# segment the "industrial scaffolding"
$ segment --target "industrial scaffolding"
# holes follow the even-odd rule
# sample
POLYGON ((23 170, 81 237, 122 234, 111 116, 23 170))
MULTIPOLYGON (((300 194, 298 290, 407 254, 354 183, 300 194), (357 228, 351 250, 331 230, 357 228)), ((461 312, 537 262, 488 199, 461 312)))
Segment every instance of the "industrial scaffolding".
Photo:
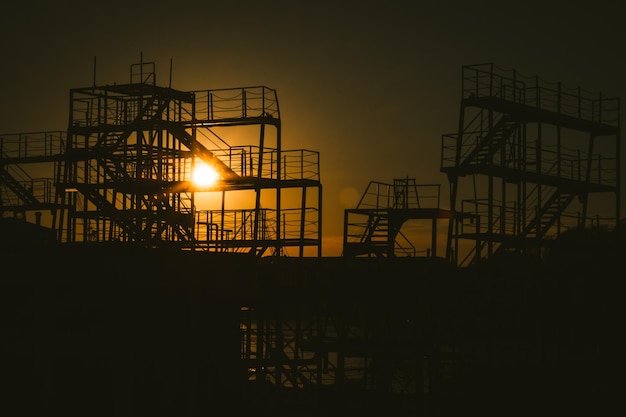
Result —
POLYGON ((306 248, 311 255, 321 256, 321 188, 318 151, 282 149, 280 112, 276 91, 264 86, 209 90, 183 91, 157 85, 154 62, 142 62, 130 66, 130 82, 126 84, 98 85, 70 90, 68 127, 66 132, 2 135, 2 213, 22 213, 24 219, 28 211, 49 210, 51 226, 59 242, 72 244, 105 242, 131 244, 149 248, 172 248, 194 251, 251 253, 257 256, 305 255, 306 248), (200 184, 193 181, 194 169, 202 163, 219 176, 213 184, 200 184), (54 174, 40 185, 24 167, 34 163, 47 163, 46 170, 54 174))
POLYGON ((440 184, 418 184, 414 178, 397 178, 390 184, 374 181, 370 182, 356 207, 344 210, 344 223, 343 256, 352 257, 360 256, 393 257, 436 257, 437 253, 439 222, 448 220, 450 212, 440 207, 440 184), (430 239, 423 239, 430 234, 430 239), (428 224, 421 225, 424 221, 428 224))
POLYGON ((440 386, 452 377, 453 348, 447 336, 433 337, 439 318, 433 316, 436 292, 434 282, 455 270, 449 263, 411 257, 386 257, 373 263, 368 258, 327 258, 328 263, 320 263, 318 259, 285 261, 260 268, 260 275, 267 291, 264 298, 243 306, 240 311, 241 358, 247 369, 249 381, 266 382, 285 388, 330 387, 354 389, 398 395, 415 407, 415 400, 425 401, 430 384, 440 386), (387 285, 380 287, 380 276, 385 276, 387 285), (310 286, 313 277, 323 278, 310 286), (271 301, 279 296, 280 302, 271 301))
POLYGON ((542 248, 549 247, 565 230, 606 229, 618 228, 620 219, 620 98, 610 98, 578 88, 568 88, 560 83, 548 83, 538 77, 525 77, 514 70, 504 70, 490 63, 462 67, 462 95, 458 132, 442 136, 441 171, 447 174, 450 184, 451 216, 447 242, 447 258, 461 265, 467 265, 504 251, 540 253, 542 248))

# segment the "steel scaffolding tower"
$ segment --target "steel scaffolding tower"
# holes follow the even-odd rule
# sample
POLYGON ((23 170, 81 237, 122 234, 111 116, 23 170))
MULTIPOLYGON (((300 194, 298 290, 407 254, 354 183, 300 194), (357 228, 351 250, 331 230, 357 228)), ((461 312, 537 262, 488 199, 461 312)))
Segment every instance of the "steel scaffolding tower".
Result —
POLYGON ((440 184, 417 184, 413 178, 394 179, 393 185, 375 181, 370 182, 356 208, 344 210, 344 230, 343 255, 347 256, 408 257, 422 256, 437 257, 437 240, 438 220, 449 218, 449 211, 440 207, 440 184), (409 227, 411 221, 428 220, 431 234, 430 240, 420 243, 431 247, 418 250, 416 238, 425 234, 424 230, 413 230, 409 227))
POLYGON ((553 242, 564 230, 591 227, 618 227, 620 218, 620 104, 618 98, 609 98, 577 88, 569 89, 559 83, 546 83, 538 77, 526 78, 514 70, 504 70, 491 64, 463 66, 462 95, 458 133, 442 136, 441 172, 447 173, 450 185, 452 215, 448 232, 447 258, 463 266, 502 251, 537 251, 553 242), (459 246, 460 239, 471 242, 464 247, 459 246), (460 181, 471 179, 468 186, 460 181))
POLYGON ((377 259, 340 257, 327 259, 327 264, 318 259, 282 259, 271 264, 261 265, 259 272, 263 287, 258 289, 264 296, 251 296, 250 303, 240 308, 241 358, 247 369, 249 381, 268 382, 279 387, 300 389, 314 387, 355 388, 371 394, 375 392, 398 395, 413 406, 427 397, 428 384, 438 385, 450 376, 451 355, 448 336, 436 338, 433 333, 438 318, 433 317, 434 300, 437 296, 436 283, 455 269, 449 263, 414 257, 382 258, 377 259), (380 286, 380 276, 385 277, 386 285, 380 286))
POLYGON ((56 209, 54 199, 54 184, 51 167, 57 164, 62 158, 62 152, 65 142, 66 133, 62 131, 53 132, 35 132, 0 135, 0 217, 4 219, 11 218, 41 225, 47 223, 42 218, 43 213, 56 209))
POLYGON ((257 256, 289 254, 287 248, 296 248, 292 255, 304 256, 306 248, 315 256, 321 256, 321 184, 319 176, 319 154, 313 150, 282 150, 280 113, 276 91, 264 86, 212 90, 182 91, 157 85, 154 62, 131 64, 129 84, 99 85, 70 89, 68 132, 9 135, 2 136, 2 211, 20 213, 30 210, 50 210, 50 225, 60 243, 118 242, 152 248, 170 247, 193 251, 250 253, 257 256), (202 164, 216 172, 217 180, 210 185, 193 182, 194 169, 202 164), (50 177, 41 185, 24 167, 36 163, 43 164, 50 177))
POLYGON ((174 246, 194 250, 282 255, 288 247, 297 247, 301 257, 305 247, 317 247, 318 257, 321 253, 321 189, 318 153, 304 150, 282 151, 280 115, 276 91, 263 86, 186 92, 157 86, 153 62, 131 65, 131 83, 72 89, 70 93, 70 121, 65 159, 58 169, 57 203, 62 207, 55 217, 55 226, 61 241, 117 241, 137 243, 150 247, 174 246), (219 180, 211 186, 200 186, 191 182, 194 166, 203 162, 219 173, 219 180), (219 205, 216 209, 199 210, 196 205, 198 192, 220 193, 219 205), (258 145, 233 144, 224 139, 230 130, 239 128, 239 138, 258 134, 258 145), (233 206, 229 199, 231 192, 251 192, 247 207, 238 202, 233 206), (314 196, 307 195, 308 189, 314 189, 314 196))

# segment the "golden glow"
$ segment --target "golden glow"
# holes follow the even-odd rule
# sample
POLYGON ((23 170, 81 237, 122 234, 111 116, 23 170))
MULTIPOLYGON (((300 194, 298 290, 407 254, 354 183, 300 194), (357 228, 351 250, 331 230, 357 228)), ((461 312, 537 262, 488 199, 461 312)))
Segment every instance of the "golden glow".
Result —
POLYGON ((216 171, 211 167, 204 163, 198 162, 195 166, 192 177, 192 180, 195 185, 199 187, 208 187, 214 184, 220 177, 217 171, 216 171))

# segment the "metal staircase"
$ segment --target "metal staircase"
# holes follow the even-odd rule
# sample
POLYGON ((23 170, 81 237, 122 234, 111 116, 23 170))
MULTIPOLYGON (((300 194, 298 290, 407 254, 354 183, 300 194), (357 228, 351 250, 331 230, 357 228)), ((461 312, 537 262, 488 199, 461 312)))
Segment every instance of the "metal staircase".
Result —
POLYGON ((458 133, 442 136, 441 171, 447 174, 451 190, 451 217, 448 233, 446 258, 460 265, 469 265, 504 251, 541 253, 538 249, 553 244, 562 230, 586 227, 590 198, 609 200, 601 216, 609 227, 618 227, 620 216, 619 99, 584 92, 580 89, 571 91, 560 84, 545 83, 537 77, 525 78, 514 70, 507 71, 490 64, 463 66, 463 95, 458 133))
POLYGON ((502 117, 492 128, 488 130, 485 136, 479 137, 479 141, 473 148, 470 143, 471 152, 465 156, 460 166, 481 165, 490 163, 497 152, 503 149, 504 144, 516 130, 519 124, 507 117, 502 117))
POLYGON ((53 166, 58 163, 60 151, 65 143, 65 132, 31 132, 25 133, 0 135, 0 217, 5 218, 16 217, 29 222, 40 224, 42 214, 54 209, 54 188, 55 184, 51 170, 44 170, 41 166, 53 166))
POLYGON ((520 235, 523 238, 531 237, 533 233, 539 236, 543 236, 547 235, 550 229, 556 223, 566 207, 568 207, 572 200, 576 197, 575 193, 556 190, 538 212, 536 216, 525 226, 520 235))
POLYGON ((37 211, 36 221, 43 219, 61 243, 125 243, 148 247, 163 247, 194 251, 251 253, 257 256, 285 256, 289 247, 296 247, 298 256, 321 256, 321 189, 318 151, 282 149, 280 114, 275 90, 262 86, 208 90, 182 91, 156 84, 155 63, 142 61, 131 66, 130 82, 126 84, 99 85, 70 89, 70 120, 66 132, 48 132, 0 136, 0 207, 3 217, 18 216, 33 222, 32 211, 37 211), (219 178, 213 185, 200 185, 192 182, 195 165, 203 163, 217 172, 219 178), (46 172, 45 183, 28 168, 37 164, 38 170, 46 172), (218 203, 197 205, 208 195, 218 203), (248 139, 257 140, 257 144, 239 144, 248 139), (233 201, 246 201, 240 208, 233 201))
POLYGON ((387 184, 375 181, 370 182, 356 208, 345 210, 344 219, 344 235, 343 256, 409 257, 422 256, 436 256, 436 238, 432 239, 432 247, 419 252, 414 243, 415 236, 411 236, 404 226, 411 220, 430 220, 433 224, 433 234, 436 230, 436 221, 440 218, 446 218, 447 212, 439 208, 439 186, 434 184, 417 184, 414 179, 394 179, 394 184, 387 184))

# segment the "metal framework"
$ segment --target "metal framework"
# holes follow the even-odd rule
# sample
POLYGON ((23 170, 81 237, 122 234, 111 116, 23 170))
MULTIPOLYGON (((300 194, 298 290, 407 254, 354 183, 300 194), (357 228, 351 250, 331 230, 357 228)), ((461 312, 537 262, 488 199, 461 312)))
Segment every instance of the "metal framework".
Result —
POLYGON ((462 95, 458 133, 442 136, 441 171, 447 174, 450 184, 451 217, 448 232, 446 257, 460 265, 467 265, 501 251, 536 251, 549 245, 565 230, 595 227, 618 227, 620 218, 620 103, 618 98, 609 98, 577 88, 569 89, 559 83, 546 83, 538 77, 526 78, 514 70, 504 70, 490 63, 463 67, 462 95))
POLYGON ((55 209, 54 198, 54 184, 50 167, 55 166, 62 158, 66 135, 62 130, 54 132, 35 132, 0 135, 0 214, 2 218, 12 218, 42 225, 42 212, 55 209))
POLYGON ((411 257, 420 256, 437 257, 437 242, 438 220, 449 218, 449 211, 440 208, 440 184, 417 184, 414 178, 394 179, 393 185, 374 181, 370 182, 356 208, 344 210, 344 233, 343 256, 411 257), (428 220, 432 238, 427 242, 421 242, 421 245, 431 245, 425 249, 418 249, 417 238, 425 235, 424 229, 411 228, 411 221, 428 220))
POLYGON ((264 86, 212 90, 182 91, 157 85, 154 62, 143 62, 131 65, 130 83, 79 88, 70 89, 69 125, 66 133, 26 135, 3 135, 2 140, 2 211, 22 213, 29 210, 49 209, 57 240, 64 243, 119 242, 149 247, 171 247, 195 251, 252 253, 258 256, 288 254, 287 248, 295 247, 300 257, 311 247, 314 255, 321 256, 321 185, 319 177, 319 154, 313 150, 282 150, 280 113, 276 91, 264 86), (198 185, 191 180, 197 164, 206 164, 219 174, 219 179, 211 185, 198 185), (47 172, 53 172, 54 180, 48 179, 40 185, 22 166, 36 162, 48 163, 47 172))
POLYGON ((434 337, 435 321, 432 317, 434 290, 433 282, 455 270, 449 263, 411 257, 370 259, 338 257, 321 264, 320 259, 284 259, 259 270, 261 281, 267 283, 265 296, 240 309, 241 359, 247 367, 249 381, 266 382, 285 388, 328 387, 357 389, 363 392, 376 392, 396 395, 413 407, 427 396, 430 384, 439 385, 451 376, 453 351, 447 336, 434 337), (306 284, 320 278, 329 285, 315 281, 316 290, 306 284), (385 276, 388 286, 380 287, 379 278, 385 276), (273 297, 279 297, 280 303, 272 302, 273 297), (317 291, 328 291, 320 295, 317 291))

